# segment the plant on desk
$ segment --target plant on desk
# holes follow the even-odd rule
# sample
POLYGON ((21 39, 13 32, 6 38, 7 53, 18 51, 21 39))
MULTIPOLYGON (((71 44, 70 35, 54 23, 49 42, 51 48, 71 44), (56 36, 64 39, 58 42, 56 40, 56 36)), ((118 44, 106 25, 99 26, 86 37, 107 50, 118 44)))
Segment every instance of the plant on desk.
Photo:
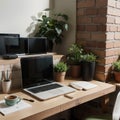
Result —
POLYGON ((80 46, 76 44, 72 44, 68 49, 68 55, 66 56, 67 58, 67 62, 70 66, 70 73, 71 77, 76 78, 80 77, 80 73, 81 67, 80 65, 81 61, 81 57, 83 53, 83 48, 80 46))
POLYGON ((66 72, 68 69, 68 68, 67 64, 63 62, 60 62, 55 65, 54 66, 54 77, 57 82, 63 82, 65 78, 66 72))
POLYGON ((120 82, 120 60, 119 60, 115 62, 114 62, 112 66, 113 68, 114 73, 113 71, 115 79, 117 82, 120 82))

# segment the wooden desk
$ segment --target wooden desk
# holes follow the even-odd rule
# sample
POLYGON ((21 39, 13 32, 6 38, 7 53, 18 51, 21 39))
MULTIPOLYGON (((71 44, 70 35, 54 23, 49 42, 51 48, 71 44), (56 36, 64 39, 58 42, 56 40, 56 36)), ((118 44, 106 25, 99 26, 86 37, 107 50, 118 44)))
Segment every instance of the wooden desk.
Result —
MULTIPOLYGON (((81 104, 94 99, 108 94, 114 92, 116 88, 115 86, 110 84, 97 81, 90 81, 98 85, 98 87, 91 89, 87 91, 77 91, 73 93, 68 94, 74 98, 72 99, 70 99, 66 97, 62 96, 57 97, 49 100, 44 101, 40 101, 32 97, 35 101, 36 102, 32 102, 34 103, 29 102, 32 106, 31 108, 27 108, 18 112, 13 113, 5 116, 0 115, 0 120, 22 120, 20 119, 27 120, 39 120, 43 119, 60 112, 64 111, 73 107, 81 104)), ((20 97, 31 98, 31 96, 20 91, 15 93, 15 94, 19 95, 20 97)), ((67 84, 73 80, 65 80, 64 84, 68 85, 67 84)), ((1 101, 4 98, 5 94, 1 94, 0 97, 1 101)))

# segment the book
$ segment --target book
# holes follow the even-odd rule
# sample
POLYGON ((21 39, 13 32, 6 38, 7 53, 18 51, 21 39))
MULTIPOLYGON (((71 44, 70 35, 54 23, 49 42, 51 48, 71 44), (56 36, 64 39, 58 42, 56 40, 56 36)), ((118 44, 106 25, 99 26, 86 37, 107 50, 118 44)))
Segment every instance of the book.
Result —
POLYGON ((69 85, 74 88, 80 90, 89 90, 89 89, 97 87, 97 85, 93 83, 85 81, 74 81, 76 82, 71 82, 69 85))

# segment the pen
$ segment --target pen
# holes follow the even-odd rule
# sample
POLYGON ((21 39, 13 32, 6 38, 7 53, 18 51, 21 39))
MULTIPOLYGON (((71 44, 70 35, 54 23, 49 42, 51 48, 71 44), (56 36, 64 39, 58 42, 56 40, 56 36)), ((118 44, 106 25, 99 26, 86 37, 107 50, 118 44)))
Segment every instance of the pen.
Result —
POLYGON ((34 102, 34 100, 25 98, 22 98, 22 99, 27 101, 34 102))
POLYGON ((1 115, 5 116, 1 111, 0 112, 1 115))

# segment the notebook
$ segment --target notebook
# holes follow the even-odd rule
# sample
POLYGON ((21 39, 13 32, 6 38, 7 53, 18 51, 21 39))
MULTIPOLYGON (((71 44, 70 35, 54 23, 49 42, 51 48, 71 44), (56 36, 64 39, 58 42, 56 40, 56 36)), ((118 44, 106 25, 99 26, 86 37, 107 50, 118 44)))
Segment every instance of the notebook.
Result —
POLYGON ((54 81, 53 72, 53 56, 51 55, 40 55, 42 56, 30 57, 21 58, 21 64, 22 78, 22 82, 23 90, 27 92, 40 99, 40 100, 44 100, 52 98, 57 96, 62 95, 73 92, 76 90, 68 86, 66 86, 60 83, 58 83, 54 81))

